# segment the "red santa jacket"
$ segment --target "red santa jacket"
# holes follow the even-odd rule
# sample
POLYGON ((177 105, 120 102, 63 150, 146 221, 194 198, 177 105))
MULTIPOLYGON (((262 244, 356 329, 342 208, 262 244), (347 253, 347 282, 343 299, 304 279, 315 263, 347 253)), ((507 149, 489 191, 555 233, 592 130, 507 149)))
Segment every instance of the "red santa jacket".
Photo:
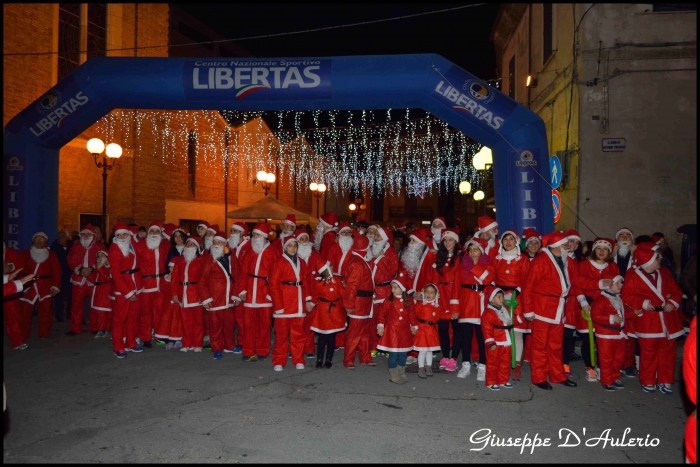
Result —
POLYGON ((3 297, 7 297, 22 292, 23 288, 23 283, 19 280, 14 280, 4 284, 3 289, 3 297))
POLYGON ((329 247, 329 251, 326 259, 330 262, 333 269, 333 275, 343 279, 347 268, 348 261, 352 253, 352 248, 345 252, 344 253, 338 243, 334 243, 329 247))
POLYGON ((114 295, 119 296, 121 295, 128 299, 135 294, 140 293, 143 288, 141 275, 137 258, 133 251, 130 249, 127 256, 123 254, 116 242, 109 247, 108 259, 112 272, 114 284, 114 295))
POLYGON ((198 289, 199 299, 202 305, 210 304, 208 311, 224 310, 233 306, 232 296, 235 295, 234 290, 234 280, 231 273, 231 258, 237 262, 235 255, 227 255, 223 257, 218 261, 214 260, 212 255, 203 256, 202 268, 200 278, 197 285, 198 289))
POLYGON ((462 264, 457 261, 457 255, 453 255, 448 257, 445 264, 442 269, 442 275, 438 272, 436 263, 433 263, 433 270, 434 283, 438 288, 440 296, 439 295, 440 309, 444 311, 439 319, 450 319, 452 312, 450 305, 451 298, 454 294, 455 286, 460 269, 463 269, 462 264))
POLYGON ((530 268, 531 263, 525 255, 519 254, 511 259, 497 254, 493 261, 495 273, 494 281, 497 287, 502 288, 507 295, 513 287, 520 293, 521 291, 521 285, 530 268))
POLYGON ((94 285, 91 296, 91 308, 99 311, 110 312, 112 311, 112 301, 115 300, 113 293, 113 281, 111 271, 111 267, 106 265, 106 264, 95 270, 91 278, 94 285))
MULTIPOLYGON (((94 241, 88 250, 82 244, 79 242, 74 244, 68 253, 67 262, 70 268, 74 272, 71 276, 71 283, 75 285, 93 285, 88 280, 80 275, 80 269, 84 267, 90 267, 95 268, 97 252, 98 248, 94 241)), ((114 243, 112 246, 119 248, 114 243)))
POLYGON ((494 238, 494 244, 495 245, 491 246, 490 241, 485 250, 485 254, 489 255, 493 261, 494 261, 499 254, 500 245, 500 241, 496 238, 494 238))
POLYGON ((268 288, 273 302, 274 318, 285 318, 306 317, 305 302, 311 302, 311 285, 309 279, 308 265, 297 256, 296 263, 284 253, 275 262, 271 270, 268 288))
MULTIPOLYGON (((458 321, 461 323, 467 323, 480 324, 482 315, 484 310, 483 288, 492 282, 495 276, 495 271, 492 263, 485 264, 477 263, 482 265, 484 269, 472 267, 469 273, 465 272, 463 265, 459 263, 455 277, 455 282, 450 300, 450 313, 459 313, 458 321), (477 270, 480 274, 476 275, 477 270)), ((466 255, 462 257, 462 261, 470 261, 472 260, 466 255)))
POLYGON ((268 281, 272 266, 277 258, 277 256, 270 246, 267 242, 260 254, 251 249, 246 255, 241 270, 240 282, 239 286, 241 295, 245 290, 246 296, 244 306, 256 308, 263 307, 272 307, 272 300, 268 290, 268 281))
POLYGON ((395 296, 386 300, 381 308, 377 318, 377 327, 384 327, 384 332, 379 341, 377 348, 381 350, 392 352, 405 352, 413 350, 413 336, 411 332, 411 327, 418 327, 419 322, 416 315, 412 297, 408 297, 408 305, 407 307, 402 298, 395 296))
POLYGON ((373 311, 373 285, 370 267, 368 263, 357 253, 353 251, 346 267, 345 278, 346 288, 342 298, 343 307, 347 310, 354 310, 348 317, 355 319, 368 319, 372 317, 373 311))
POLYGON ((567 263, 569 267, 569 273, 572 283, 566 305, 566 327, 575 328, 579 332, 588 333, 588 323, 582 316, 581 309, 586 306, 591 306, 593 300, 600 296, 602 288, 602 280, 607 279, 612 279, 619 274, 619 270, 616 264, 613 262, 606 263, 602 266, 589 259, 581 262, 570 260, 567 263))
POLYGON ((435 282, 436 275, 434 266, 436 258, 435 253, 426 248, 422 254, 418 269, 414 277, 411 277, 411 288, 407 290, 408 295, 423 289, 424 285, 435 282))
POLYGON ((382 255, 374 259, 369 263, 372 271, 372 278, 374 285, 374 303, 381 303, 391 295, 391 289, 390 282, 396 275, 399 265, 398 254, 394 248, 387 243, 384 248, 382 255))
POLYGON ((618 294, 611 294, 607 292, 603 292, 593 302, 591 308, 591 317, 592 321, 595 326, 595 333, 597 338, 608 339, 626 339, 627 337, 624 331, 626 315, 630 317, 631 311, 626 311, 621 298, 618 294), (621 317, 622 323, 619 324, 613 321, 615 316, 621 317))
POLYGON ((199 291, 199 285, 202 279, 202 272, 205 265, 205 261, 211 261, 211 257, 207 257, 200 255, 191 260, 189 263, 182 257, 175 258, 175 264, 172 275, 170 295, 177 296, 182 307, 189 308, 201 306, 199 291))
POLYGON ((334 230, 329 230, 323 234, 322 240, 320 246, 319 252, 324 260, 328 260, 331 248, 336 242, 337 234, 334 230))
POLYGON ((684 334, 684 329, 677 311, 679 309, 682 297, 682 292, 668 269, 662 267, 655 272, 656 280, 652 280, 641 268, 634 268, 626 274, 621 296, 624 303, 636 310, 644 309, 646 305, 657 306, 664 306, 668 303, 672 304, 676 310, 671 312, 643 311, 642 315, 634 319, 634 330, 637 337, 646 338, 661 338, 666 337, 670 339, 677 338, 684 334))
POLYGON ((484 343, 487 347, 494 344, 498 346, 504 346, 508 347, 512 345, 510 337, 510 333, 508 329, 502 328, 511 325, 509 313, 504 306, 499 310, 490 304, 486 308, 481 318, 481 326, 484 338, 484 343))
MULTIPOLYGON (((310 287, 312 299, 312 302, 315 306, 318 302, 319 298, 317 294, 317 290, 315 284, 320 281, 320 276, 317 271, 315 267, 318 260, 322 258, 319 253, 312 248, 309 257, 305 260, 301 259, 306 263, 308 274, 310 287)), ((340 306, 340 303, 337 304, 340 306)))
POLYGON ((329 334, 342 331, 346 328, 346 313, 341 304, 341 298, 344 291, 341 280, 333 276, 328 283, 319 277, 312 285, 312 300, 316 305, 313 311, 314 315, 310 329, 321 334, 329 334))
POLYGON ((545 248, 542 253, 530 262, 530 269, 522 284, 522 304, 525 316, 534 318, 552 324, 559 324, 563 317, 565 301, 571 284, 566 265, 564 271, 561 270, 549 249, 545 248))
POLYGON ((20 300, 33 304, 38 300, 41 301, 51 297, 51 290, 54 288, 60 292, 62 273, 60 264, 56 253, 47 248, 49 255, 42 263, 36 263, 31 255, 31 248, 22 251, 24 266, 22 274, 35 274, 35 280, 29 286, 20 300))
POLYGON ((148 248, 146 239, 133 244, 138 260, 141 272, 144 288, 143 293, 159 292, 163 291, 162 284, 164 282, 163 277, 168 273, 166 262, 170 244, 163 240, 157 248, 153 249, 148 248))

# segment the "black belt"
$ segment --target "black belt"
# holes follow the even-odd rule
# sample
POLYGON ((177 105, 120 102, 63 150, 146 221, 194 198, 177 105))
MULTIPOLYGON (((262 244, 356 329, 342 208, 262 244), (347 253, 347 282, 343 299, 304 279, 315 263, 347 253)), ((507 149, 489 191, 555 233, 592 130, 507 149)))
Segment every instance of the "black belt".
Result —
POLYGON ((502 289, 504 291, 512 291, 516 289, 518 287, 514 286, 505 286, 497 285, 494 287, 502 289))
POLYGON ((185 286, 190 286, 195 285, 199 282, 180 282, 180 285, 185 286))
POLYGON ((112 282, 95 282, 92 284, 96 286, 99 285, 112 284, 110 283, 112 282))
POLYGON ((662 312, 664 311, 664 307, 662 306, 655 306, 650 310, 642 310, 645 311, 662 312))
POLYGON ((340 274, 336 274, 334 273, 333 275, 340 278, 343 278, 344 276, 340 274))
POLYGON ((449 285, 454 283, 452 282, 444 282, 441 281, 437 283, 443 285, 449 285))
POLYGON ((470 289, 476 291, 481 291, 485 289, 485 285, 469 284, 461 284, 462 289, 463 288, 470 289))
POLYGON ((500 325, 494 325, 495 330, 496 329, 500 329, 509 330, 513 329, 514 326, 512 325, 508 326, 500 325))
POLYGON ((435 325, 437 323, 430 321, 426 321, 419 318, 418 317, 418 321, 423 324, 431 325, 435 325))
POLYGON ((268 278, 263 276, 259 276, 252 274, 249 273, 248 275, 251 277, 259 279, 263 279, 263 280, 267 281, 268 278))
POLYGON ((297 286, 301 286, 302 284, 302 282, 296 282, 282 281, 281 283, 284 285, 297 286))
POLYGON ((35 276, 34 279, 48 279, 54 277, 51 275, 47 275, 49 276, 35 276))
POLYGON ((321 302, 330 303, 328 312, 330 315, 331 309, 335 306, 337 306, 335 302, 337 302, 341 300, 339 299, 333 300, 329 300, 322 298, 318 297, 321 302))
POLYGON ((624 324, 622 327, 618 328, 610 325, 600 324, 596 324, 593 326, 598 327, 600 327, 611 330, 616 331, 622 331, 624 328, 624 324))
POLYGON ((145 279, 149 279, 166 276, 168 274, 164 272, 154 275, 143 275, 142 278, 145 279))
POLYGON ((357 296, 360 297, 373 297, 373 293, 372 291, 358 290, 357 292, 357 296))
POLYGON ((389 286, 391 283, 391 281, 392 280, 381 283, 375 283, 375 287, 385 286, 389 286))
POLYGON ((139 269, 141 268, 134 268, 136 269, 124 270, 126 271, 121 271, 122 274, 133 274, 141 270, 139 269))

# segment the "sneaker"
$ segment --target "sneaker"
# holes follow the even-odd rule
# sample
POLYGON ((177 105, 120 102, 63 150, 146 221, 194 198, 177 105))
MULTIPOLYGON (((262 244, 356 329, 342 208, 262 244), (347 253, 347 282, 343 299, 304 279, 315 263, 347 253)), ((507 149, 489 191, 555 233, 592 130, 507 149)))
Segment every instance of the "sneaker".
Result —
POLYGON ((215 351, 213 355, 213 359, 218 360, 222 359, 223 357, 223 352, 221 351, 215 351))
POLYGON ((305 355, 306 359, 315 359, 315 354, 311 353, 306 353, 305 355))
POLYGON ((256 356, 258 361, 265 361, 267 357, 268 356, 262 356, 258 355, 256 356))
POLYGON ((415 357, 409 356, 408 356, 406 361, 406 365, 413 364, 413 363, 417 363, 417 359, 415 357))
POLYGON ((156 346, 166 346, 166 343, 164 341, 156 339, 154 339, 154 342, 156 346))
POLYGON ((305 369, 305 365, 301 363, 300 363, 296 365, 296 369, 298 370, 302 370, 305 369))
POLYGON ((669 395, 673 394, 672 387, 670 384, 657 384, 657 388, 659 389, 661 393, 668 395, 669 395))
POLYGON ((564 368, 564 372, 568 379, 572 377, 572 373, 571 372, 570 367, 568 364, 564 364, 563 366, 564 368))
POLYGON ((378 351, 377 350, 373 350, 370 352, 371 356, 372 357, 376 357, 378 353, 378 351))
POLYGON ((202 347, 194 347, 193 350, 196 353, 201 353, 202 351, 202 347))
POLYGON ((273 369, 275 370, 273 371, 278 371, 278 372, 283 370, 283 366, 281 365, 275 365, 273 369))
POLYGON ((182 342, 181 340, 176 340, 174 346, 175 349, 179 349, 183 347, 182 342))
POLYGON ((148 349, 152 348, 152 344, 151 341, 144 341, 143 343, 143 347, 148 349))
POLYGON ((129 352, 133 352, 138 353, 142 352, 145 350, 143 348, 139 346, 136 346, 132 348, 125 348, 125 351, 129 352))
POLYGON ((501 386, 503 388, 509 389, 513 388, 513 385, 510 383, 506 383, 501 386))
POLYGON ((656 389, 656 386, 652 385, 642 385, 642 388, 644 392, 650 393, 654 393, 656 389))
POLYGON ((439 367, 440 369, 444 369, 446 366, 449 360, 448 358, 442 358, 439 363, 439 367))
POLYGON ((168 351, 173 349, 175 344, 172 342, 168 342, 165 346, 165 350, 168 351))
POLYGON ((483 364, 479 364, 478 366, 477 381, 485 381, 486 369, 486 365, 483 364))
POLYGON ((626 377, 632 378, 636 377, 634 368, 630 367, 628 367, 621 370, 621 374, 626 377))
POLYGON ((95 336, 95 340, 96 339, 104 338, 105 337, 105 333, 102 331, 98 331, 95 336))
POLYGON ((14 350, 24 350, 28 348, 28 345, 25 343, 24 343, 19 346, 15 347, 14 350))
POLYGON ((586 367, 585 370, 586 374, 586 378, 588 382, 595 382, 597 381, 596 374, 594 369, 590 367, 586 367))
POLYGON ((456 359, 449 359, 445 367, 445 370, 449 372, 452 372, 456 371, 457 367, 457 363, 456 359))
POLYGON ((495 391, 500 390, 500 386, 497 384, 493 384, 495 385, 490 385, 486 387, 490 389, 495 391))
POLYGON ((619 379, 615 381, 612 386, 614 386, 615 389, 621 389, 625 388, 625 387, 621 380, 620 381, 619 379))
POLYGON ((238 354, 242 354, 242 346, 238 345, 239 346, 235 346, 233 350, 233 353, 238 354))
POLYGON ((127 357, 127 353, 124 351, 118 351, 120 352, 115 352, 115 356, 118 358, 122 359, 127 357))
POLYGON ((180 350, 181 352, 185 352, 185 353, 189 351, 190 349, 186 347, 181 347, 180 350))
POLYGON ((211 344, 207 342, 204 342, 202 348, 204 349, 211 350, 211 344))
POLYGON ((232 350, 227 349, 223 349, 223 352, 226 353, 235 353, 234 350, 236 349, 230 349, 232 350))
POLYGON ((458 372, 457 377, 460 378, 465 378, 470 375, 471 367, 471 366, 468 362, 464 362, 463 361, 462 366, 458 372))
POLYGON ((425 367, 419 367, 418 372, 418 377, 422 379, 426 379, 427 377, 425 367))
POLYGON ((604 385, 602 386, 605 391, 611 392, 615 392, 615 387, 612 385, 604 385))
POLYGON ((243 362, 256 362, 258 361, 258 357, 255 355, 251 356, 243 356, 242 359, 243 362))

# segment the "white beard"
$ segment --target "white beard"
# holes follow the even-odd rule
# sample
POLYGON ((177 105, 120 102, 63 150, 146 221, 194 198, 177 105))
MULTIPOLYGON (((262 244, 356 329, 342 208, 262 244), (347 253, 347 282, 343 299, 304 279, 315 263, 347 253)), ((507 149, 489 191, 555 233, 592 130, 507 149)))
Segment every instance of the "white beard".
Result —
POLYGON ((441 231, 444 229, 439 228, 435 228, 431 227, 431 231, 433 235, 433 240, 434 238, 435 243, 439 243, 441 239, 440 240, 441 231))
POLYGON ((209 250, 210 248, 213 244, 213 237, 205 237, 204 240, 204 249, 209 250))
POLYGON ((231 233, 228 239, 228 245, 230 249, 233 249, 237 247, 240 241, 241 237, 239 233, 231 233))
POLYGON ((81 238, 80 241, 81 245, 86 249, 89 249, 94 242, 95 238, 95 236, 90 236, 92 237, 88 240, 81 238))
POLYGON ((298 246, 298 251, 297 253, 299 257, 306 261, 310 256, 313 247, 312 244, 307 242, 308 243, 300 244, 298 246))
POLYGON ((618 242, 618 247, 619 245, 618 251, 618 255, 622 256, 626 256, 629 252, 629 250, 630 242, 624 241, 626 242, 618 242))
POLYGON ((354 241, 352 237, 348 237, 340 236, 338 242, 339 245, 342 251, 345 252, 349 251, 352 247, 354 243, 354 241))
POLYGON ((197 252, 197 248, 195 247, 185 247, 182 253, 183 256, 187 263, 190 263, 196 256, 197 252))
POLYGON ((162 236, 160 235, 148 235, 146 239, 146 242, 147 246, 150 250, 154 250, 158 248, 162 240, 162 236))
POLYGON ((316 232, 314 237, 313 248, 318 252, 320 252, 320 248, 324 232, 322 228, 319 223, 319 227, 317 227, 316 232))
POLYGON ((44 262, 49 256, 49 250, 46 248, 38 249, 33 245, 30 250, 30 254, 35 263, 40 264, 44 262))
POLYGON ((420 262, 424 247, 424 244, 415 244, 411 245, 409 244, 404 250, 402 254, 401 261, 409 273, 410 276, 415 276, 416 272, 417 272, 420 265, 420 262))
POLYGON ((375 242, 372 246, 370 250, 374 258, 378 256, 382 253, 387 242, 386 240, 382 240, 384 241, 375 242))
POLYGON ((372 248, 375 242, 375 236, 373 235, 367 235, 367 237, 369 241, 369 247, 372 248))
POLYGON ((186 247, 183 245, 176 245, 176 249, 178 252, 178 253, 182 254, 183 250, 186 247))
POLYGON ((215 261, 216 261, 224 255, 224 247, 222 246, 212 246, 210 250, 210 252, 214 260, 215 261))
POLYGON ((255 238, 251 240, 252 247, 253 251, 257 254, 259 254, 262 252, 265 245, 266 239, 261 237, 262 238, 255 238))
POLYGON ((370 247, 367 252, 365 256, 364 257, 365 261, 369 262, 370 261, 372 260, 374 256, 373 255, 370 247))
POLYGON ((118 246, 122 253, 125 257, 129 255, 129 251, 131 242, 131 237, 129 237, 124 240, 121 240, 117 238, 115 238, 115 242, 118 246))

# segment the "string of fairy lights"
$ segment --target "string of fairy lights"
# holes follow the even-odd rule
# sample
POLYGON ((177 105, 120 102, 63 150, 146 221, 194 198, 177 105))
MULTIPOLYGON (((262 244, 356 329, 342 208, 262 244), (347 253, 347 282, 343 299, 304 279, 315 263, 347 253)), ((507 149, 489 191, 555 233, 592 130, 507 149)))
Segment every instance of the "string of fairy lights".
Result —
POLYGON ((344 196, 350 191, 398 195, 403 192, 420 197, 443 193, 447 189, 455 193, 460 182, 469 181, 473 187, 481 188, 485 174, 473 168, 472 157, 482 146, 429 113, 412 119, 410 109, 400 110, 388 109, 380 120, 375 111, 280 111, 276 112, 115 110, 96 123, 96 130, 105 141, 122 140, 125 147, 133 149, 135 157, 157 157, 166 165, 188 165, 188 144, 195 144, 197 170, 203 170, 205 177, 212 168, 223 177, 223 167, 228 158, 229 176, 237 176, 237 170, 245 170, 252 178, 259 171, 277 172, 277 176, 291 190, 306 191, 311 182, 325 183, 330 191, 344 196), (301 128, 302 116, 313 117, 314 127, 301 128), (265 114, 277 117, 277 125, 267 125, 263 119, 265 114), (293 117, 293 130, 282 124, 293 117), (321 121, 331 122, 323 127, 321 121), (144 150, 144 141, 150 142, 144 150))

